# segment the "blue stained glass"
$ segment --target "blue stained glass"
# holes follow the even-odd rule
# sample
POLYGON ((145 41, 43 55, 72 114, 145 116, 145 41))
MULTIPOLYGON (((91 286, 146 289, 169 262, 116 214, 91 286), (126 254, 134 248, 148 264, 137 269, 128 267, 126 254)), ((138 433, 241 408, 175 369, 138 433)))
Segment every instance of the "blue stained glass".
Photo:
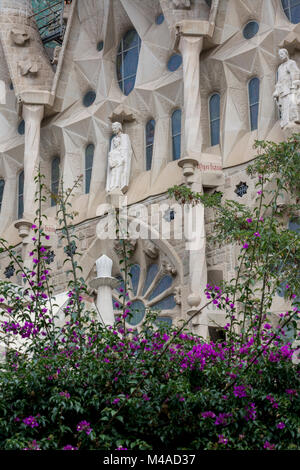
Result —
POLYGON ((1 212, 3 197, 5 184, 5 180, 4 179, 0 179, 0 210, 1 212))
POLYGON ((180 158, 181 150, 181 110, 179 109, 173 112, 171 120, 172 122, 172 150, 173 160, 176 160, 180 158))
POLYGON ((159 269, 157 264, 151 264, 148 268, 145 282, 143 290, 142 295, 144 295, 150 286, 157 274, 159 269))
POLYGON ((119 85, 124 94, 127 95, 131 92, 134 87, 138 65, 139 54, 140 52, 141 42, 140 38, 138 34, 135 30, 131 30, 124 36, 120 44, 118 51, 116 67, 117 71, 117 77, 119 85))
POLYGON ((251 131, 257 129, 258 125, 258 121, 259 101, 259 89, 260 83, 259 78, 255 77, 250 80, 248 85, 249 99, 250 113, 250 117, 251 131))
POLYGON ((143 302, 139 300, 135 300, 137 301, 132 302, 130 309, 131 314, 129 318, 128 319, 128 323, 133 326, 134 326, 140 323, 143 319, 145 315, 145 306, 143 302))
POLYGON ((211 146, 217 145, 219 144, 220 136, 220 96, 219 94, 215 94, 213 95, 212 95, 209 101, 210 121, 211 142, 211 146))
POLYGON ((140 275, 140 266, 136 264, 137 265, 133 265, 130 270, 132 287, 134 295, 138 294, 137 293, 139 281, 140 275))
POLYGON ((169 59, 168 64, 167 62, 167 67, 169 71, 175 71, 181 66, 182 62, 182 56, 179 54, 173 54, 169 59))
POLYGON ((89 193, 90 189, 90 185, 92 173, 94 154, 94 152, 95 148, 93 144, 89 144, 86 148, 85 153, 85 193, 89 193))
POLYGON ((83 99, 83 103, 85 107, 87 107, 91 106, 94 102, 96 98, 96 94, 95 91, 88 91, 85 95, 83 99))
POLYGON ((243 32, 243 34, 245 39, 250 39, 256 35, 259 29, 259 24, 255 21, 251 21, 244 27, 243 32))
POLYGON ((163 23, 164 21, 164 16, 162 13, 157 16, 155 21, 157 25, 159 25, 163 23))
POLYGON ((23 217, 24 207, 23 192, 24 194, 24 171, 23 171, 19 174, 18 185, 18 219, 20 219, 23 217))
POLYGON ((149 301, 153 299, 162 293, 170 287, 172 287, 171 286, 173 282, 173 278, 169 275, 166 275, 160 279, 157 285, 154 289, 149 297, 149 301))
POLYGON ((18 132, 20 135, 24 135, 25 131, 25 121, 23 120, 19 123, 18 128, 18 132))
POLYGON ((181 137, 180 135, 178 136, 173 137, 173 149, 172 147, 173 153, 173 160, 177 160, 180 159, 181 149, 181 137))
POLYGON ((281 0, 282 6, 285 13, 290 22, 294 24, 296 24, 300 22, 300 0, 281 0))
POLYGON ((151 307, 152 309, 163 310, 169 310, 173 309, 176 305, 175 298, 174 300, 174 295, 171 295, 156 303, 151 307))

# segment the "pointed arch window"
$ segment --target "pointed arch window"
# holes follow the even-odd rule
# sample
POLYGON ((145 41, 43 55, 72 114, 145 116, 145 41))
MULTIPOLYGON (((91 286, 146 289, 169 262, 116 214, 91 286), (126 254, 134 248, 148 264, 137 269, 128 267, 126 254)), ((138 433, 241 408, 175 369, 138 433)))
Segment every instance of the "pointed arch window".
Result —
MULTIPOLYGON (((52 161, 51 168, 51 191, 54 196, 59 194, 58 193, 59 188, 60 168, 60 159, 59 157, 55 157, 52 161)), ((56 199, 53 197, 51 197, 51 205, 52 207, 56 205, 56 199)))
POLYGON ((133 29, 126 33, 120 43, 117 55, 117 77, 119 85, 123 93, 128 96, 133 89, 135 84, 136 76, 138 65, 139 56, 141 45, 141 40, 137 32, 133 29))
POLYGON ((210 134, 211 146, 219 145, 220 141, 220 94, 216 93, 210 97, 209 102, 210 125, 210 134))
POLYGON ((92 174, 94 155, 95 148, 94 144, 90 144, 86 147, 85 154, 85 192, 87 195, 90 191, 90 186, 92 174))
POLYGON ((0 179, 0 211, 1 213, 2 205, 3 197, 5 184, 5 180, 4 179, 0 179))
POLYGON ((154 143, 155 125, 155 121, 156 120, 152 119, 147 122, 146 127, 146 171, 151 170, 152 164, 153 149, 154 143))
POLYGON ((249 81, 248 86, 249 101, 250 123, 251 131, 252 131, 258 128, 258 122, 259 100, 259 95, 260 81, 256 76, 249 81))
POLYGON ((18 219, 20 219, 23 217, 24 209, 24 171, 21 171, 20 175, 19 173, 18 184, 18 219))
POLYGON ((172 150, 173 160, 177 160, 180 159, 181 151, 181 118, 182 114, 181 109, 178 109, 173 112, 171 119, 172 129, 172 150))
POLYGON ((281 0, 282 6, 285 13, 287 17, 291 23, 296 24, 300 22, 300 0, 281 0))

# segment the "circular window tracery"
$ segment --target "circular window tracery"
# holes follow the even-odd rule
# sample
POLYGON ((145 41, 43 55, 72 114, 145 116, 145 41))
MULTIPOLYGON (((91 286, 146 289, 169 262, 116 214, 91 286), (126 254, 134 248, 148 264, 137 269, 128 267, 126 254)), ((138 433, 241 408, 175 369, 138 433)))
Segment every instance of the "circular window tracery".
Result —
MULTIPOLYGON (((128 325, 133 326, 137 326, 141 324, 145 318, 147 309, 163 311, 157 320, 162 321, 171 325, 172 319, 173 311, 177 305, 175 298, 175 276, 168 273, 163 263, 153 262, 147 266, 146 273, 142 271, 141 266, 137 263, 132 265, 130 271, 130 277, 127 301, 130 303, 130 314, 127 320, 128 325)), ((115 311, 119 311, 122 303, 119 298, 120 292, 124 293, 125 287, 124 280, 121 274, 116 277, 119 281, 119 286, 113 292, 113 307, 115 311)))

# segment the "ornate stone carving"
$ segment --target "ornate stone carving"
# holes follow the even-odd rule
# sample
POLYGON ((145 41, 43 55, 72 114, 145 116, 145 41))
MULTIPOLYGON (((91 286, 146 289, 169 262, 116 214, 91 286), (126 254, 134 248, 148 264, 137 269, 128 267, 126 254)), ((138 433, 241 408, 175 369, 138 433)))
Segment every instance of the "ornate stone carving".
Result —
POLYGON ((174 276, 177 274, 177 270, 168 262, 170 261, 164 260, 161 262, 162 270, 163 271, 161 271, 163 275, 168 274, 174 276))
POLYGON ((278 53, 280 58, 283 62, 278 68, 278 77, 273 96, 276 101, 280 111, 280 123, 282 128, 295 123, 300 124, 300 71, 296 62, 289 58, 288 50, 281 48, 278 53))
POLYGON ((112 140, 108 158, 108 165, 107 178, 106 191, 109 192, 120 190, 124 193, 128 189, 130 174, 132 150, 130 139, 127 134, 122 133, 122 124, 118 122, 114 122, 112 125, 112 130, 115 135, 112 140))
POLYGON ((181 305, 181 288, 182 287, 179 286, 175 287, 174 292, 174 298, 177 305, 181 305))
POLYGON ((31 59, 27 59, 27 60, 19 62, 18 67, 19 65, 20 72, 22 76, 25 76, 29 74, 37 74, 40 68, 40 66, 37 62, 33 62, 31 59))
POLYGON ((158 255, 158 249, 156 245, 150 240, 146 240, 144 243, 143 248, 145 254, 152 259, 156 259, 158 255))
POLYGON ((51 62, 53 65, 57 65, 59 60, 60 53, 62 49, 62 47, 60 46, 56 46, 54 49, 53 57, 51 61, 51 62))
POLYGON ((23 29, 12 29, 10 33, 11 38, 13 43, 18 46, 24 46, 27 41, 29 41, 30 37, 30 35, 23 29))
POLYGON ((190 9, 191 5, 191 0, 171 0, 171 2, 173 9, 190 9))

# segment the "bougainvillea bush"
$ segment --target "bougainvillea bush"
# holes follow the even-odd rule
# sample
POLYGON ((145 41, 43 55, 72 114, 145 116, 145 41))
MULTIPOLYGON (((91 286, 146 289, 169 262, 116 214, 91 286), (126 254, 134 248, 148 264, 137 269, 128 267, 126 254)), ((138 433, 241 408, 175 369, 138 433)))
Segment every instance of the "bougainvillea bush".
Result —
MULTIPOLYGON (((191 334, 188 321, 179 327, 170 327, 158 321, 155 312, 150 312, 140 332, 129 329, 126 320, 131 314, 126 290, 120 289, 120 313, 113 327, 104 327, 95 313, 86 310, 84 303, 87 287, 80 275, 80 258, 71 229, 73 215, 68 213, 71 190, 64 193, 62 187, 58 200, 58 213, 67 262, 73 277, 69 284, 68 304, 64 307, 65 322, 58 323, 54 310, 51 282, 51 273, 41 210, 45 187, 41 174, 37 176, 37 217, 33 227, 32 269, 28 269, 5 241, 1 239, 1 247, 11 256, 11 266, 24 277, 23 287, 2 281, 0 285, 2 313, 0 336, 8 349, 0 371, 0 449, 11 450, 183 449, 198 450, 275 450, 300 448, 300 410, 299 367, 295 345, 298 333, 299 305, 299 235, 284 224, 283 209, 277 202, 283 188, 289 191, 292 200, 284 207, 291 219, 299 211, 297 170, 299 178, 299 139, 295 136, 283 144, 257 143, 261 155, 249 169, 249 173, 258 175, 258 202, 253 210, 231 201, 222 202, 219 194, 210 197, 194 194, 186 187, 173 187, 170 194, 184 203, 203 203, 215 212, 214 241, 235 244, 240 249, 236 278, 219 286, 206 285, 206 305, 212 302, 227 314, 226 339, 213 342, 191 334), (272 299, 279 288, 284 290, 288 308, 275 318, 270 313, 272 299)), ((127 272, 130 261, 130 249, 124 240, 119 240, 123 251, 122 269, 127 272)))

